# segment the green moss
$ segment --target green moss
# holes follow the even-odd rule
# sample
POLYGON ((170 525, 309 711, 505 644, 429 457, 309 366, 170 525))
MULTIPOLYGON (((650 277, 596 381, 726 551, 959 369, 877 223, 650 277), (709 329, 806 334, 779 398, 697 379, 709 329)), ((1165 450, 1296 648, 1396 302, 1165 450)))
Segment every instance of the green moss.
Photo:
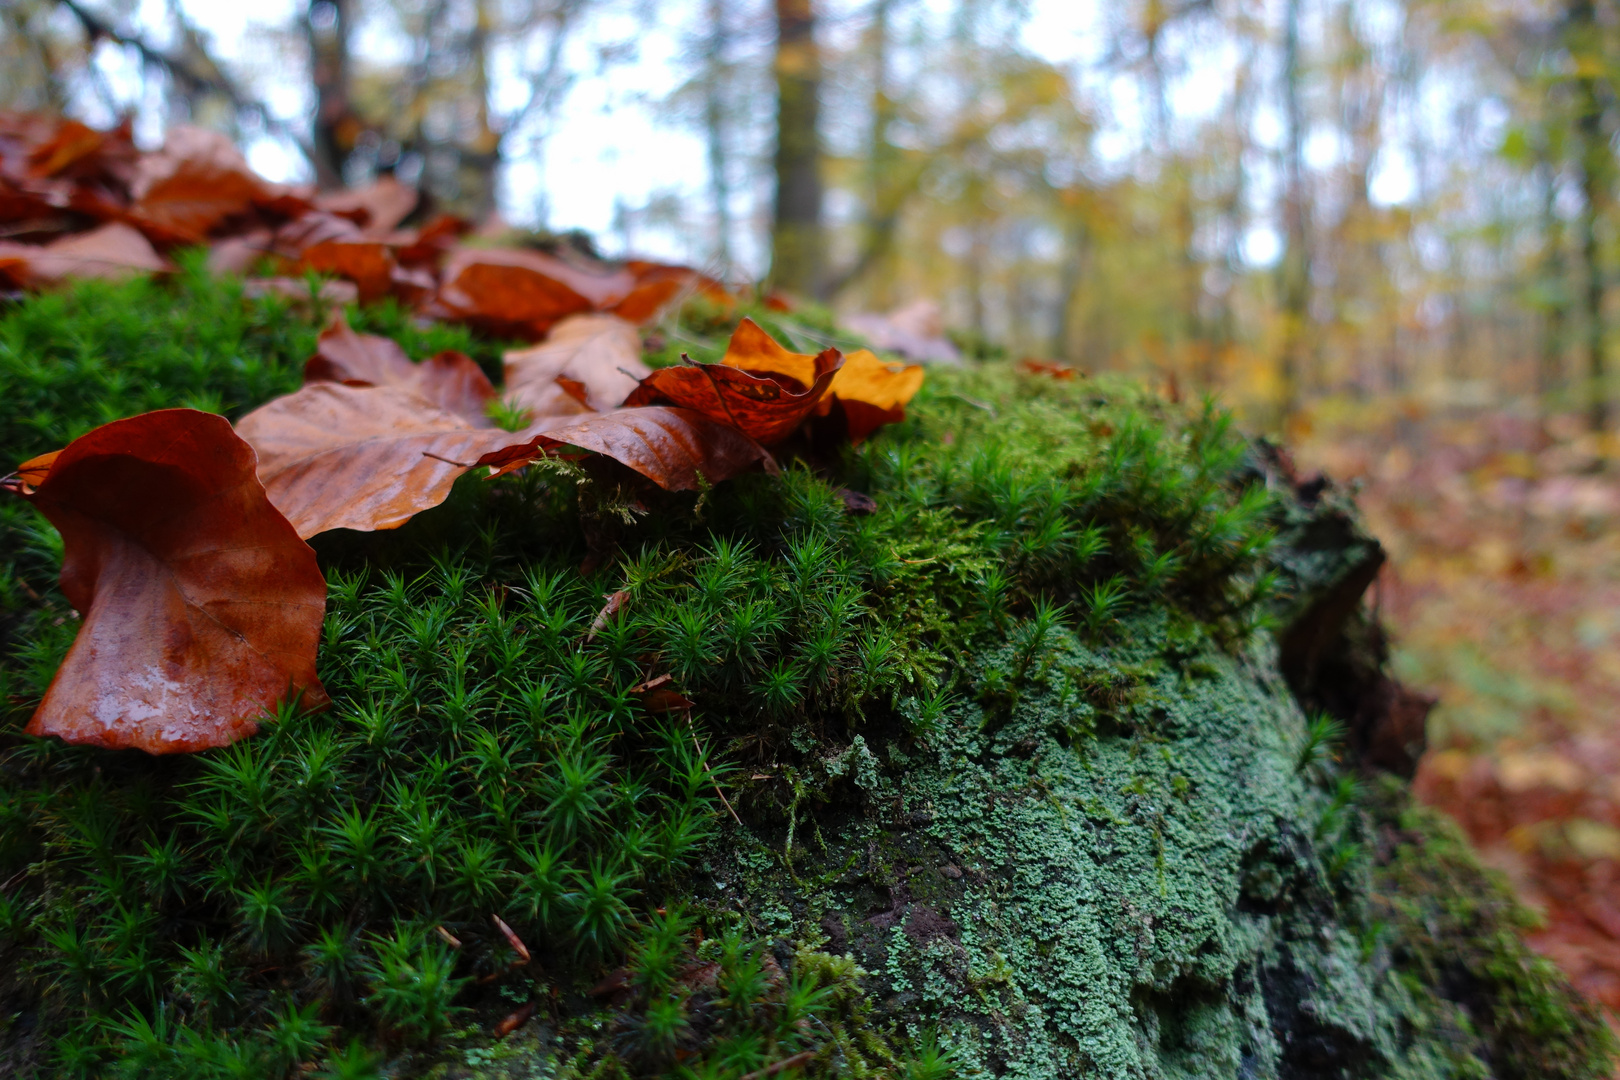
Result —
MULTIPOLYGON (((1120 382, 1060 382, 992 367, 932 376, 906 422, 832 458, 789 460, 783 477, 744 476, 699 496, 641 492, 642 513, 616 473, 537 467, 493 483, 465 478, 447 504, 394 533, 318 538, 331 586, 320 673, 335 702, 327 713, 271 717, 262 735, 223 751, 163 760, 62 746, 19 733, 71 640, 75 621, 52 584, 60 541, 20 502, 1 510, 12 546, 0 593, 10 635, 0 662, 0 947, 12 1073, 147 1076, 279 1075, 296 1063, 323 1062, 330 1073, 459 1076, 741 1076, 799 1053, 813 1076, 1299 1075, 1324 1053, 1336 1075, 1467 1075, 1432 1063, 1476 1061, 1472 1045, 1431 1033, 1470 1021, 1496 1047, 1563 1032, 1569 1061, 1599 1045, 1548 983, 1496 975, 1486 1020, 1374 929, 1372 831, 1361 790, 1339 781, 1282 680, 1270 634, 1278 580, 1314 581, 1274 539, 1310 515, 1265 487, 1220 413, 1181 411, 1120 382), (648 714, 635 687, 665 673, 699 706, 692 718, 648 714), (505 1043, 479 1033, 527 1001, 537 1012, 505 1043), (839 486, 872 494, 876 513, 849 515, 839 486), (591 630, 607 593, 629 594, 620 615, 591 630), (520 966, 494 915, 525 940, 533 958, 520 966)), ((234 414, 291 385, 314 337, 313 317, 241 299, 194 267, 174 285, 97 286, 20 303, 0 321, 0 378, 29 388, 0 426, 20 459, 112 416, 195 399, 234 414)), ((420 354, 457 342, 489 362, 496 348, 377 309, 355 317, 420 354)), ((723 347, 719 313, 696 311, 659 332, 723 347)), ((807 348, 830 327, 777 321, 774 329, 807 348)))

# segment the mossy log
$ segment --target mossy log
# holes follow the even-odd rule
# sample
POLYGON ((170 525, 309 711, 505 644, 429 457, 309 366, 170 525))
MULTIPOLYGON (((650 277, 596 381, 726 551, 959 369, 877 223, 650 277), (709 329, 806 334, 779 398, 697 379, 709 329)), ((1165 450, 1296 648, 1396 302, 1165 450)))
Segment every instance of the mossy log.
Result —
MULTIPOLYGON (((320 674, 335 703, 319 715, 286 711, 234 748, 174 760, 68 747, 19 734, 75 628, 52 579, 60 545, 26 506, 5 505, 0 793, 0 1069, 17 1076, 854 1077, 1606 1077, 1613 1064, 1608 1028, 1517 935, 1525 917, 1449 826, 1409 802, 1403 780, 1420 750, 1424 702, 1391 682, 1362 595, 1383 557, 1342 492, 1294 478, 1280 452, 1237 436, 1220 412, 1166 403, 1129 384, 988 367, 932 374, 906 421, 859 448, 799 445, 782 477, 745 476, 694 496, 649 492, 609 469, 544 465, 498 481, 463 480, 450 502, 395 533, 317 538, 331 588, 320 674)), ((126 412, 186 401, 236 414, 295 384, 316 323, 272 302, 251 303, 194 268, 168 291, 144 282, 22 302, 0 317, 0 447, 20 461, 126 412)), ((492 366, 497 351, 382 308, 352 314, 363 328, 396 334, 414 355, 457 344, 492 366)), ((683 333, 700 339, 721 314, 687 313, 683 333)))

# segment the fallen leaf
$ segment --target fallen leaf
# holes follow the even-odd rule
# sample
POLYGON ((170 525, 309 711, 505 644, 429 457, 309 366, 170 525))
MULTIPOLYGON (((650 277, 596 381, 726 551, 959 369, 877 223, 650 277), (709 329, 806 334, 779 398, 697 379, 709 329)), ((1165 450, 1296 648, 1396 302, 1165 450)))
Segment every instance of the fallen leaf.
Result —
POLYGON ((448 349, 419 364, 411 361, 395 340, 377 335, 355 333, 340 312, 318 338, 317 353, 306 362, 304 376, 306 383, 323 381, 338 382, 353 386, 393 386, 416 394, 439 408, 460 415, 474 426, 488 427, 487 407, 497 392, 474 360, 462 353, 448 349))
POLYGON ((519 959, 510 966, 515 967, 527 964, 531 958, 530 953, 525 944, 505 922, 497 915, 491 915, 494 924, 504 937, 519 959))
POLYGON ((20 464, 13 474, 0 481, 0 487, 15 494, 30 495, 45 478, 53 464, 63 451, 57 450, 31 459, 20 464))
POLYGON ((358 290, 352 282, 333 280, 321 282, 317 292, 312 296, 309 282, 304 279, 283 277, 250 278, 243 283, 243 296, 249 298, 277 296, 293 301, 294 310, 306 310, 317 302, 335 308, 358 302, 358 290))
POLYGON ((251 412, 237 423, 237 431, 259 454, 259 475, 271 500, 305 538, 336 528, 370 531, 398 528, 417 513, 443 503, 456 479, 475 462, 516 445, 532 445, 533 434, 470 427, 467 420, 396 386, 353 386, 317 381, 251 412))
POLYGON ((348 218, 372 237, 381 237, 395 229, 418 205, 419 193, 390 175, 384 175, 362 188, 317 195, 314 201, 317 208, 328 213, 348 218))
POLYGON ((180 124, 167 132, 163 151, 142 157, 130 189, 134 200, 128 219, 156 241, 173 244, 198 244, 227 219, 249 213, 257 201, 271 199, 277 190, 253 172, 232 142, 224 135, 180 124))
POLYGON ((788 352, 750 320, 742 320, 720 365, 691 363, 655 370, 625 400, 627 406, 665 404, 695 410, 714 420, 731 425, 762 444, 771 445, 787 437, 815 410, 844 361, 835 348, 813 356, 788 352))
POLYGON ((921 366, 885 362, 868 350, 862 349, 850 354, 832 382, 828 397, 819 412, 825 414, 835 407, 844 413, 848 438, 858 444, 879 427, 903 419, 905 406, 921 388, 926 374, 921 366))
POLYGON ((531 1001, 511 1013, 497 1024, 493 1030, 493 1034, 496 1039, 502 1039, 525 1024, 534 1014, 536 1010, 536 1004, 531 1001))
POLYGON ((28 497, 64 537, 61 591, 84 617, 77 636, 26 731, 109 748, 138 748, 154 754, 195 751, 228 744, 257 731, 257 719, 292 689, 309 705, 326 701, 316 674, 316 650, 324 616, 325 580, 313 553, 267 498, 254 473, 255 454, 222 417, 181 408, 145 414, 99 427, 62 449, 28 497))
POLYGON ((877 505, 874 499, 867 494, 843 487, 838 487, 836 492, 843 502, 847 513, 854 515, 866 515, 876 511, 877 505))
MULTIPOLYGON (((599 293, 581 274, 557 258, 530 251, 462 248, 448 258, 437 300, 450 316, 497 334, 505 334, 539 340, 559 319, 603 306, 598 300, 580 292, 575 286, 599 293)), ((616 301, 627 295, 634 283, 626 276, 625 288, 612 298, 616 301)))
POLYGON ((925 298, 883 314, 858 314, 847 317, 843 322, 850 330, 868 339, 876 349, 899 353, 913 360, 949 364, 959 364, 962 358, 956 346, 945 336, 943 315, 938 304, 925 298))
POLYGON ((267 229, 256 229, 240 235, 224 238, 211 245, 207 262, 208 269, 215 274, 225 274, 248 275, 271 251, 273 234, 267 229))
POLYGON ((295 270, 328 273, 353 281, 358 289, 361 303, 370 303, 387 296, 391 291, 396 263, 392 250, 385 243, 364 239, 329 239, 310 245, 302 250, 295 270))
POLYGON ((687 698, 676 689, 671 675, 666 674, 649 680, 633 688, 630 692, 638 695, 642 705, 649 713, 658 714, 670 712, 685 712, 693 708, 695 703, 687 698))
POLYGON ((1055 361, 1028 358, 1018 361, 1018 369, 1027 374, 1049 376, 1060 381, 1068 381, 1076 378, 1079 374, 1078 370, 1071 366, 1055 361))
POLYGON ((67 236, 43 246, 37 246, 0 242, 0 274, 11 279, 18 287, 39 287, 57 283, 69 278, 123 278, 145 273, 170 271, 174 267, 159 255, 141 232, 121 223, 110 223, 87 232, 67 236))
POLYGON ((557 379, 571 379, 583 387, 585 404, 597 412, 619 407, 651 370, 641 361, 641 339, 634 325, 614 315, 587 314, 568 317, 556 323, 543 343, 529 348, 511 351, 505 355, 505 390, 507 399, 519 408, 529 409, 536 418, 553 414, 545 411, 556 406, 557 379))
POLYGON ((56 174, 101 150, 106 135, 75 120, 64 119, 51 139, 34 147, 27 155, 29 171, 33 176, 47 177, 56 174))
POLYGON ((597 635, 608 625, 621 609, 630 596, 629 592, 625 590, 618 590, 608 595, 605 603, 591 624, 586 639, 588 643, 594 640, 597 635))
POLYGON ((766 448, 733 427, 712 420, 692 410, 658 406, 619 409, 573 422, 552 418, 549 423, 556 425, 537 432, 531 427, 527 443, 497 450, 480 458, 477 464, 491 467, 493 476, 521 467, 560 446, 572 446, 613 458, 667 490, 698 490, 701 485, 718 483, 760 463, 772 474, 778 469, 766 448))
POLYGON ((402 264, 409 266, 436 264, 471 227, 471 222, 453 214, 439 214, 419 229, 394 233, 388 239, 396 248, 396 258, 402 264))

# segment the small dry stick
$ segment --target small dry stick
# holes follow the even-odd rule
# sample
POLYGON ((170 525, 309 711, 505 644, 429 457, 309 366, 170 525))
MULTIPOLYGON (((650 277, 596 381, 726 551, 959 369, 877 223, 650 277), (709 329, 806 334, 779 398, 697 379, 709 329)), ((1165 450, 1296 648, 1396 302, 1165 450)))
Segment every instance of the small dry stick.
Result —
POLYGON ((816 1055, 815 1051, 806 1050, 745 1075, 741 1080, 759 1080, 797 1066, 809 1063, 816 1055))
MULTIPOLYGON (((743 828, 743 824, 733 808, 724 795, 717 782, 711 774, 711 780, 718 797, 739 826, 743 828)), ((694 745, 700 755, 700 759, 704 758, 705 754, 701 745, 698 740, 694 725, 688 711, 687 717, 694 745)))

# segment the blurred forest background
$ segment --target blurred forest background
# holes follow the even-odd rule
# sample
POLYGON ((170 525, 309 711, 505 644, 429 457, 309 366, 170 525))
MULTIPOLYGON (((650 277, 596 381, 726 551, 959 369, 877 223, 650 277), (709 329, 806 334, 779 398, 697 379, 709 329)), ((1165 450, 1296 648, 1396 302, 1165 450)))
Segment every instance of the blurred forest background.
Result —
MULTIPOLYGON (((1254 427, 1285 439, 1300 466, 1354 485, 1392 559, 1375 596, 1398 635, 1394 660, 1403 678, 1439 696, 1419 790, 1451 811, 1548 919, 1535 940, 1597 998, 1620 1010, 1620 553, 1613 281, 1620 263, 1616 144, 1620 110, 1620 9, 1590 0, 638 0, 285 0, 242 12, 210 0, 8 0, 0 6, 0 107, 62 111, 101 126, 128 114, 147 143, 179 121, 229 132, 270 177, 336 186, 390 173, 429 192, 437 207, 544 231, 569 228, 567 192, 613 196, 612 219, 591 223, 603 251, 667 255, 855 315, 933 302, 965 355, 1057 358, 1089 370, 1136 371, 1184 397, 1214 392, 1254 427)), ((929 312, 913 306, 895 322, 928 336, 929 312)))

